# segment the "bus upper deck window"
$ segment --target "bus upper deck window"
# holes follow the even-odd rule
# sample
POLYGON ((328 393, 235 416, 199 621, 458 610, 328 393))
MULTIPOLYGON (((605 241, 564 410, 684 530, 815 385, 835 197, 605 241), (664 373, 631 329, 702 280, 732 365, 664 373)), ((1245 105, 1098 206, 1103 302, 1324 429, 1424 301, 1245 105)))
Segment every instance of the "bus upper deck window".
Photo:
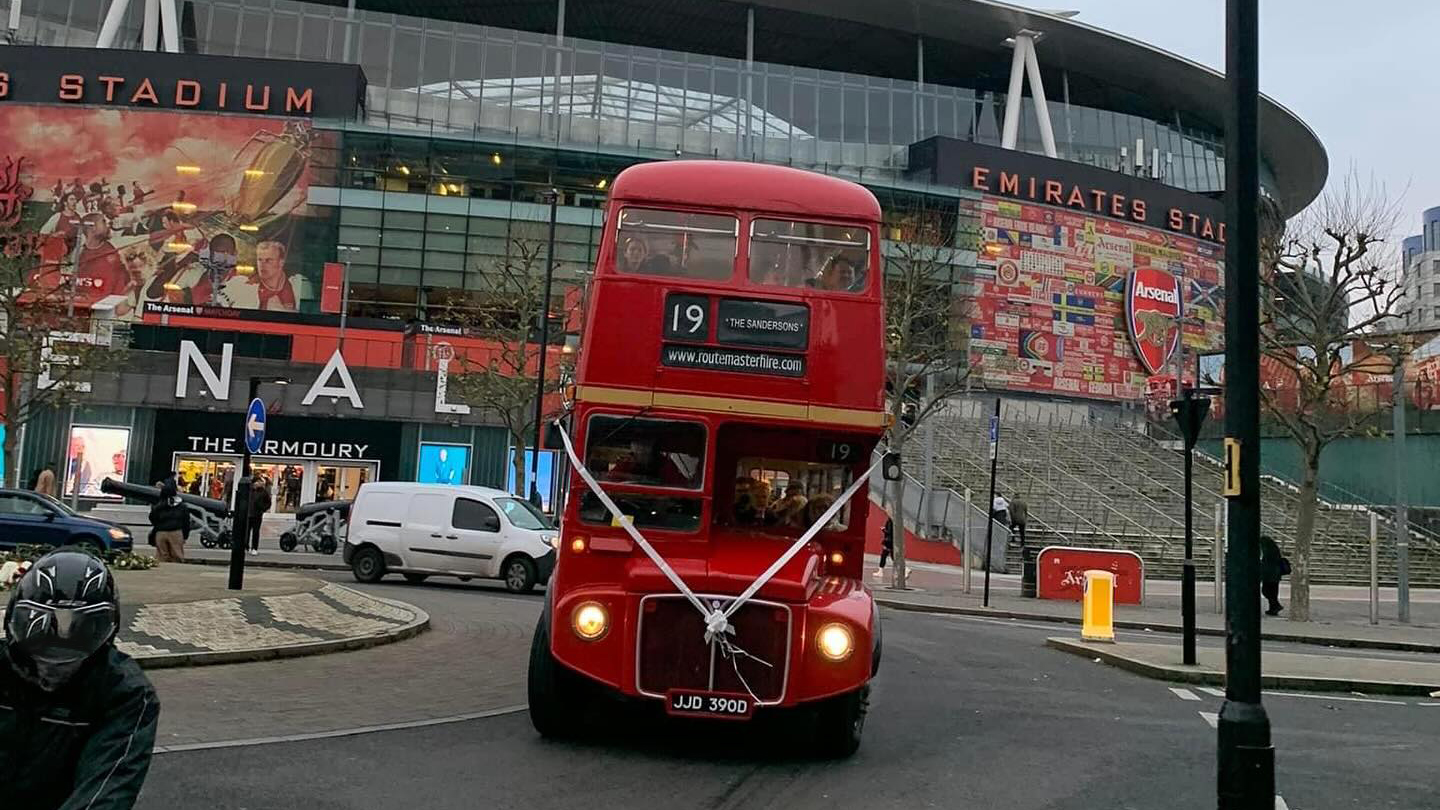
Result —
POLYGON ((738 235, 738 221, 735 217, 629 207, 621 210, 615 262, 617 270, 624 273, 727 281, 733 275, 738 235))
POLYGON ((750 277, 753 282, 767 285, 811 288, 833 292, 863 293, 867 288, 870 235, 865 228, 758 218, 751 223, 750 277))

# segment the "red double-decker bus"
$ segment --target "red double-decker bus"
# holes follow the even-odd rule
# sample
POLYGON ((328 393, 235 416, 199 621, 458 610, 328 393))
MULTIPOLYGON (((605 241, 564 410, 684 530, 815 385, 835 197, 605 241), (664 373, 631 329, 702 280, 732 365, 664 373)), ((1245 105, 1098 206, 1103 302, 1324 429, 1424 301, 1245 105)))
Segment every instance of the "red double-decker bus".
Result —
POLYGON ((872 194, 854 183, 788 168, 741 163, 676 161, 631 167, 614 181, 586 316, 567 447, 573 461, 570 494, 563 512, 559 559, 531 653, 529 688, 531 721, 544 736, 567 734, 594 691, 660 703, 673 715, 736 719, 786 710, 815 722, 817 746, 825 753, 847 755, 857 748, 881 647, 877 608, 862 576, 872 455, 885 427, 883 301, 878 229, 881 209, 872 194))

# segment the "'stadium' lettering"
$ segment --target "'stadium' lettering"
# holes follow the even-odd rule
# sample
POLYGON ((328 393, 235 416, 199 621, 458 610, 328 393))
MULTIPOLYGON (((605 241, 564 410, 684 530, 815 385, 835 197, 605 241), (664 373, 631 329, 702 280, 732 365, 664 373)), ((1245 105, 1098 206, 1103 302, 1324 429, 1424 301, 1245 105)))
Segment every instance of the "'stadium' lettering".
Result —
POLYGON ((1178 296, 1173 288, 1169 289, 1147 286, 1142 281, 1136 280, 1136 297, 1175 305, 1179 303, 1178 296))

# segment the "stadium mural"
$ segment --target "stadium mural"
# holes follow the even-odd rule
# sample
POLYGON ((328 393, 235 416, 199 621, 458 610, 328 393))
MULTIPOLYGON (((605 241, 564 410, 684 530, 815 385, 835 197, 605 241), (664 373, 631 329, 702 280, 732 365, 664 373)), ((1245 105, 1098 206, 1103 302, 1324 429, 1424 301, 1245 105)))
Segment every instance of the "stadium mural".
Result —
POLYGON ((307 120, 235 115, 198 115, 175 112, 27 105, 7 107, 0 119, 0 141, 18 151, 21 179, 32 191, 19 216, 18 227, 38 237, 41 262, 29 281, 36 297, 69 296, 72 277, 77 307, 111 310, 120 319, 133 319, 145 312, 200 314, 207 309, 282 312, 314 311, 318 306, 320 266, 304 267, 299 254, 308 215, 309 158, 314 134, 307 120))
MULTIPOLYGON (((1112 399, 1143 398, 1150 375, 1163 372, 1176 347, 1175 312, 1178 307, 1185 316, 1183 342, 1189 357, 1217 349, 1223 342, 1223 245, 1216 241, 1197 239, 1164 229, 986 194, 979 199, 978 220, 981 237, 977 258, 977 286, 970 341, 971 361, 987 385, 1029 391, 1112 399)), ((1186 379, 1194 379, 1194 364, 1187 360, 1186 379)))

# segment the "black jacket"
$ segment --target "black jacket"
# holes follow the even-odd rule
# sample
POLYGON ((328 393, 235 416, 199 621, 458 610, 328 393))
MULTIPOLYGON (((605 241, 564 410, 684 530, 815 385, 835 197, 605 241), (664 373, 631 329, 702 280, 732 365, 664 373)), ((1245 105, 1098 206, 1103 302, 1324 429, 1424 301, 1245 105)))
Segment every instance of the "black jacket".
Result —
POLYGON ((155 531, 180 531, 188 536, 190 526, 190 512, 183 502, 169 503, 161 501, 153 505, 149 514, 150 521, 155 531))
POLYGON ((0 641, 0 805, 27 810, 129 810, 134 804, 148 771, 155 740, 160 705, 150 682, 131 658, 109 646, 56 693, 46 693, 24 680, 13 670, 6 649, 8 642, 0 641))
POLYGON ((1263 582, 1280 582, 1284 573, 1284 556, 1276 541, 1261 539, 1260 544, 1260 577, 1263 582))

